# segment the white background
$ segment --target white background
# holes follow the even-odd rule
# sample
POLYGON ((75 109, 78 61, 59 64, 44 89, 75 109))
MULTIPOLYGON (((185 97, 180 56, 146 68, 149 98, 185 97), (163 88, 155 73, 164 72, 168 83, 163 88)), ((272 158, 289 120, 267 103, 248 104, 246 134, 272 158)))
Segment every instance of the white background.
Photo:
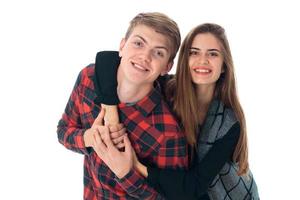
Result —
POLYGON ((0 93, 1 140, 0 149, 1 154, 0 175, 0 199, 82 199, 83 189, 83 156, 67 150, 57 142, 56 126, 64 109, 78 73, 86 65, 94 62, 96 52, 102 50, 117 50, 121 39, 124 35, 130 20, 139 12, 150 11, 164 12, 178 22, 183 36, 193 27, 201 23, 210 22, 218 23, 226 29, 234 59, 240 99, 245 111, 248 127, 250 166, 256 179, 261 199, 298 199, 299 171, 299 125, 300 121, 299 114, 299 54, 300 36, 299 23, 300 13, 295 1, 189 1, 175 2, 171 0, 160 1, 156 0, 146 1, 138 0, 116 1, 80 1, 54 0, 50 1, 34 0, 21 1, 11 0, 0 2, 0 93))

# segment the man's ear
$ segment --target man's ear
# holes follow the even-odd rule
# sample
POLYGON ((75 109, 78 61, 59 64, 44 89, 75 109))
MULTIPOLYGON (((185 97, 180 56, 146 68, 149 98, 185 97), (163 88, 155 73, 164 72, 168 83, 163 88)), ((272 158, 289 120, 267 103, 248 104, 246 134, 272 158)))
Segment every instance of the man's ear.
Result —
POLYGON ((119 50, 119 57, 122 57, 122 53, 123 47, 124 47, 126 42, 125 38, 123 38, 120 43, 119 50))
POLYGON ((163 76, 167 74, 171 69, 173 65, 173 61, 169 62, 165 68, 161 73, 160 75, 163 76))

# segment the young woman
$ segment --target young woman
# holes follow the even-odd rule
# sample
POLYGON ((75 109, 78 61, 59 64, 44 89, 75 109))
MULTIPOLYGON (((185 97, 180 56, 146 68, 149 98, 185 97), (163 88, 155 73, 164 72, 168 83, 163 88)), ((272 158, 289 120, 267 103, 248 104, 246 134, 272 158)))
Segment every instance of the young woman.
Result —
MULTIPOLYGON (((259 199, 257 187, 249 168, 245 117, 237 95, 233 62, 229 45, 224 29, 219 25, 207 23, 198 26, 191 30, 184 40, 179 53, 177 69, 175 77, 165 76, 160 79, 160 84, 167 101, 173 109, 185 132, 187 140, 190 146, 191 168, 187 171, 170 170, 148 167, 137 161, 133 164, 139 172, 146 177, 148 182, 168 199, 207 199, 206 193, 212 199, 259 199)), ((123 165, 112 165, 118 156, 108 160, 103 156, 112 148, 104 148, 98 154, 115 173, 125 166, 132 165, 132 157, 123 165)), ((111 142, 109 137, 104 137, 103 141, 107 144, 111 142)), ((97 145, 105 147, 101 140, 96 140, 97 145)))

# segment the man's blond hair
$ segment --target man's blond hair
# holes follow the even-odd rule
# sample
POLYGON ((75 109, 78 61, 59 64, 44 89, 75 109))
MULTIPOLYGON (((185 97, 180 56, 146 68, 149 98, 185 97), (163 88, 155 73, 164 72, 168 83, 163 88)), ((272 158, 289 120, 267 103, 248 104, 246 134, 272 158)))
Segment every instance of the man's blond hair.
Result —
POLYGON ((125 37, 125 39, 128 39, 132 32, 134 28, 138 25, 144 25, 148 26, 152 28, 157 32, 166 36, 170 45, 170 57, 169 62, 173 61, 179 48, 181 41, 181 37, 179 29, 177 23, 166 15, 162 13, 156 12, 149 12, 147 13, 141 13, 137 15, 131 20, 130 25, 127 30, 125 37))

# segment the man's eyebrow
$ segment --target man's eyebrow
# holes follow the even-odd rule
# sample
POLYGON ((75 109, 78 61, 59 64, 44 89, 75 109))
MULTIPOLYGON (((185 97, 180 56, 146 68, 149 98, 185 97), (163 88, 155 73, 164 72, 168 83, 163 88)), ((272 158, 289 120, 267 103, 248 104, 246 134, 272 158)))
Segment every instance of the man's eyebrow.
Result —
MULTIPOLYGON (((136 37, 140 39, 145 43, 148 44, 147 40, 141 36, 139 35, 135 35, 132 37, 136 37)), ((169 51, 169 49, 165 46, 155 46, 155 48, 163 49, 167 51, 168 53, 169 51)))

